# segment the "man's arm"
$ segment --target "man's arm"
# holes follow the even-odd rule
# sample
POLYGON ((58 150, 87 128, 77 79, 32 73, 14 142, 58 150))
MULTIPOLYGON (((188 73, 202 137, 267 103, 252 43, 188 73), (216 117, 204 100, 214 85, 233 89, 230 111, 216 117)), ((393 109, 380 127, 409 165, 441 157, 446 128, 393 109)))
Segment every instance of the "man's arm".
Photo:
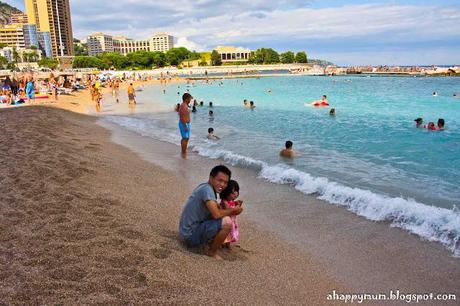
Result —
POLYGON ((219 219, 225 217, 225 216, 238 215, 242 212, 242 210, 241 206, 237 206, 233 208, 225 209, 221 209, 216 201, 211 200, 207 200, 209 201, 206 201, 206 206, 207 208, 210 212, 214 220, 215 219, 219 219))

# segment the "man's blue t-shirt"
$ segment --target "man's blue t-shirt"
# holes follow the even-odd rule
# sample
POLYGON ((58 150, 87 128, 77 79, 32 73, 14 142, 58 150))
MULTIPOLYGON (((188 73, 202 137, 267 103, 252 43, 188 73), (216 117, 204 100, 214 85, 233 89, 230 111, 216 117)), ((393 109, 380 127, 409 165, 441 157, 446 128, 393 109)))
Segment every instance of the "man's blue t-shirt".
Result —
POLYGON ((206 202, 210 200, 217 201, 217 196, 212 186, 208 183, 203 183, 198 186, 193 192, 187 201, 183 210, 180 221, 179 230, 180 235, 183 239, 187 239, 191 237, 193 232, 198 225, 204 221, 211 220, 212 216, 207 207, 206 202))

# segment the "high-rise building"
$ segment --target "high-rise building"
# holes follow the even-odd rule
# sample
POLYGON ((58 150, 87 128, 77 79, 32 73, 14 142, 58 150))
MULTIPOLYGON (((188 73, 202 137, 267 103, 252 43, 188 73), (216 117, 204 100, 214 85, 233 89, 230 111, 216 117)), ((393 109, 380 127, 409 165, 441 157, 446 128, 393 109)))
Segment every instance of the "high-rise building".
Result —
POLYGON ((114 40, 112 36, 105 34, 98 32, 100 33, 95 33, 87 37, 88 55, 91 56, 95 56, 101 54, 105 52, 114 52, 114 40))
POLYGON ((72 30, 69 0, 25 0, 25 5, 29 23, 36 25, 38 34, 38 41, 44 43, 39 47, 46 52, 46 46, 51 45, 52 57, 73 56, 73 35, 72 30))
POLYGON ((11 24, 7 25, 3 26, 5 27, 0 27, 0 43, 2 43, 9 47, 18 48, 25 48, 24 32, 23 25, 21 24, 11 24))
POLYGON ((28 48, 33 47, 31 46, 39 47, 38 37, 37 33, 36 26, 32 24, 23 24, 23 31, 25 47, 28 48))
POLYGON ((174 37, 165 33, 154 34, 150 39, 150 51, 156 51, 165 52, 174 47, 174 37))
POLYGON ((28 18, 27 14, 21 13, 16 13, 11 15, 11 23, 14 24, 27 24, 28 22, 28 18))

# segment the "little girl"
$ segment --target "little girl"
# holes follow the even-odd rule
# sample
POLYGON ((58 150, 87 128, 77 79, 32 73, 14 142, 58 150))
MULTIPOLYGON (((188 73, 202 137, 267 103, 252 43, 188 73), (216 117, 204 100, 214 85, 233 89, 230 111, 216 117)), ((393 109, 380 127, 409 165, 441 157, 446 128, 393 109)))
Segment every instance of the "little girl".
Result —
MULTIPOLYGON (((220 196, 221 200, 221 204, 220 204, 223 209, 227 209, 232 208, 238 205, 241 205, 242 201, 236 201, 239 195, 239 186, 237 182, 233 180, 230 180, 227 187, 221 192, 220 196)), ((229 247, 231 243, 235 243, 239 241, 239 237, 238 226, 236 219, 236 215, 230 216, 232 223, 232 229, 227 237, 224 242, 224 246, 229 247)))

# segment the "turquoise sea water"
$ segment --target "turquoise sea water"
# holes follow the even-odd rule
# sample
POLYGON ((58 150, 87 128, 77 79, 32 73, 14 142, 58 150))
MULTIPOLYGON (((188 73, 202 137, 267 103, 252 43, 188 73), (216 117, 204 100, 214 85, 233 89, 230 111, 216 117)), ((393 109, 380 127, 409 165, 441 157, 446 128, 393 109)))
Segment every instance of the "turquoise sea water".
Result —
POLYGON ((148 136, 178 143, 177 114, 172 111, 161 113, 150 113, 147 106, 155 101, 171 111, 186 89, 199 101, 204 101, 205 107, 197 107, 197 113, 192 114, 192 130, 191 147, 200 154, 212 158, 221 158, 233 164, 255 169, 261 178, 275 183, 290 184, 300 191, 341 206, 372 220, 389 220, 393 224, 429 239, 442 242, 458 255, 460 241, 460 217, 456 206, 460 205, 460 99, 452 96, 454 92, 460 94, 460 78, 388 77, 345 76, 341 77, 288 76, 272 78, 223 80, 206 84, 201 81, 188 85, 153 86, 138 94, 139 104, 135 113, 128 116, 111 116, 109 120, 148 136), (446 122, 446 131, 432 132, 414 127, 414 120, 421 116, 426 123, 444 118, 446 122), (303 154, 291 161, 280 158, 278 154, 287 139, 294 141, 294 149, 303 154), (329 117, 329 108, 316 108, 304 104, 321 98, 322 94, 327 94, 331 107, 336 108, 336 117, 329 117), (213 127, 221 140, 217 142, 206 140, 207 127, 213 127), (256 110, 245 109, 242 104, 243 99, 253 100, 257 106, 256 110), (208 116, 209 101, 213 102, 214 118, 208 116), (434 91, 439 92, 437 97, 431 96, 434 91))

